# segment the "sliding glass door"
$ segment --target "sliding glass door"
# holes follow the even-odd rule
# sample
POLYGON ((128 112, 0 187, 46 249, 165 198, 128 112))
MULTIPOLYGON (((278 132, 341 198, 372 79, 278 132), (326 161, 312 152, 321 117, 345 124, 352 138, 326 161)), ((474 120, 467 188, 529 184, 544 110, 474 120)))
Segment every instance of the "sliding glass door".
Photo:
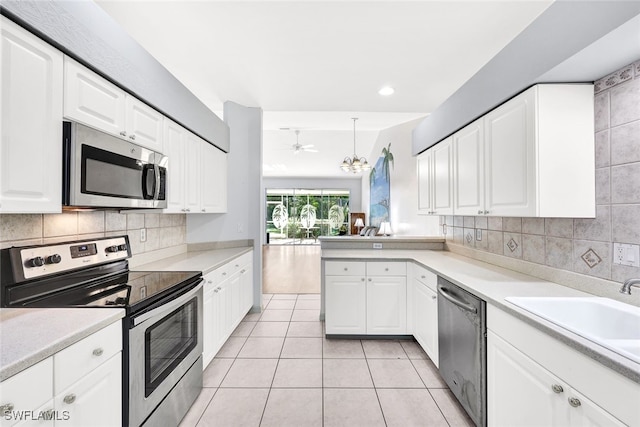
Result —
POLYGON ((319 244, 318 237, 345 234, 348 228, 349 204, 350 195, 349 190, 330 189, 266 189, 266 228, 268 244, 319 244))

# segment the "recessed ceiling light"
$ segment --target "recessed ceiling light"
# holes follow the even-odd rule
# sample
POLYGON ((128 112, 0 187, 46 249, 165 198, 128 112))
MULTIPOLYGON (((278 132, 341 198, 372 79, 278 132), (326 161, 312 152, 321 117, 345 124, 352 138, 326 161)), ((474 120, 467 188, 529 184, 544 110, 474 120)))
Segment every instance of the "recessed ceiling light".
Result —
POLYGON ((378 93, 383 96, 388 96, 393 94, 395 90, 392 87, 386 86, 382 88, 381 88, 378 93))

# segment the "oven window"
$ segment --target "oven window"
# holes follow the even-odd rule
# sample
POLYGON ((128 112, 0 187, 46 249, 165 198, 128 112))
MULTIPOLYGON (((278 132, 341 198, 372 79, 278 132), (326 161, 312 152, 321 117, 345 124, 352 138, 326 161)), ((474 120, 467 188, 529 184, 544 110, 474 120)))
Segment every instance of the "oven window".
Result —
POLYGON ((147 329, 145 333, 145 397, 149 396, 173 370, 197 345, 197 299, 194 298, 147 329))

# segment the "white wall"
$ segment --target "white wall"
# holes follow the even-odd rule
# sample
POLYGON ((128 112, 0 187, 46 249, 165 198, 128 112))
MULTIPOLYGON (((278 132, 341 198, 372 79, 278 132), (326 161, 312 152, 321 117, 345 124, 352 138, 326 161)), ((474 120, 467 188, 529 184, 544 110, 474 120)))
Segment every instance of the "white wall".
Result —
POLYGON ((258 108, 248 108, 232 102, 224 102, 224 119, 230 129, 230 150, 228 156, 228 165, 227 184, 228 194, 226 214, 187 215, 187 243, 249 239, 254 239, 254 306, 259 306, 262 286, 262 259, 261 240, 264 211, 261 186, 262 174, 262 110, 258 108))
MULTIPOLYGON (((422 119, 418 119, 387 129, 380 132, 371 154, 367 157, 373 166, 381 154, 382 149, 391 143, 391 152, 394 157, 394 166, 390 172, 390 221, 394 235, 430 236, 441 235, 438 218, 416 214, 418 210, 417 200, 418 188, 416 158, 412 156, 412 131, 422 119)), ((362 190, 362 203, 363 211, 366 212, 367 224, 369 220, 369 206, 370 200, 369 173, 363 175, 361 182, 362 190)))

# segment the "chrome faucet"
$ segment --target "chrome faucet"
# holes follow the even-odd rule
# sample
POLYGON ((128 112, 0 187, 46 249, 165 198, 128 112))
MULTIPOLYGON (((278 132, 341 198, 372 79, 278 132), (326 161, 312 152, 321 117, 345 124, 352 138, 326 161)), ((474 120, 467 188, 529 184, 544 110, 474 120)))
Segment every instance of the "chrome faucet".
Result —
POLYGON ((623 293, 629 295, 631 294, 631 287, 633 286, 640 287, 640 279, 629 279, 624 282, 624 283, 620 290, 620 293, 623 293))

